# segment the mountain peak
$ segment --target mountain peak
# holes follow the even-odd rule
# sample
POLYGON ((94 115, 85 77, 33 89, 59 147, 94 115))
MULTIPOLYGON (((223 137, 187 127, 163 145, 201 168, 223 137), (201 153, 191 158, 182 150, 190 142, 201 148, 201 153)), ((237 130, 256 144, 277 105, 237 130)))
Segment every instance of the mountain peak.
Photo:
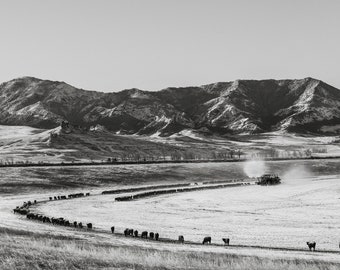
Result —
POLYGON ((88 126, 101 125, 112 131, 123 131, 130 134, 147 134, 162 133, 168 136, 183 129, 204 129, 222 133, 261 132, 281 129, 301 131, 305 130, 318 132, 324 124, 340 124, 340 91, 333 87, 317 79, 309 77, 303 79, 289 80, 247 80, 241 79, 228 82, 220 82, 194 87, 167 88, 157 92, 147 91, 134 88, 112 93, 105 93, 78 89, 64 82, 49 81, 27 76, 8 81, 0 86, 0 124, 19 125, 26 125, 44 128, 57 127, 61 118, 77 125, 88 126), (173 119, 170 123, 158 119, 173 119))

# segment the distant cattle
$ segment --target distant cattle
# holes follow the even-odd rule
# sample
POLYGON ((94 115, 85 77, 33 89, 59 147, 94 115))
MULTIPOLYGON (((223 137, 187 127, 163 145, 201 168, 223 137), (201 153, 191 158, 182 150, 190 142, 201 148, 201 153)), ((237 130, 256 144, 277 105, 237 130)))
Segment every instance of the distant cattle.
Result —
POLYGON ((133 235, 134 230, 133 229, 129 229, 128 231, 128 235, 130 236, 134 236, 133 235))
POLYGON ((129 229, 127 227, 124 231, 124 235, 127 236, 128 236, 129 232, 129 229))
POLYGON ((208 237, 204 237, 202 244, 211 244, 211 238, 209 235, 208 237))
POLYGON ((86 196, 90 196, 90 193, 86 193, 86 196))
POLYGON ((148 234, 148 232, 147 231, 143 231, 141 235, 141 238, 147 238, 148 234))
POLYGON ((229 238, 222 238, 222 240, 224 243, 224 244, 229 246, 230 240, 229 238))
POLYGON ((158 242, 159 238, 159 233, 156 233, 155 236, 155 240, 157 240, 158 242))
POLYGON ((150 232, 149 235, 150 239, 154 239, 154 232, 150 232))
POLYGON ((307 246, 308 246, 310 251, 313 251, 311 250, 315 251, 316 246, 316 242, 307 242, 307 246))
POLYGON ((184 243, 184 237, 185 236, 181 235, 178 237, 178 241, 181 243, 184 243))
POLYGON ((82 222, 79 222, 78 225, 79 228, 83 228, 83 226, 82 222))
POLYGON ((54 198, 50 197, 49 196, 49 200, 52 200, 54 198))
POLYGON ((74 221, 73 224, 76 229, 77 226, 77 221, 74 221))
POLYGON ((135 230, 134 233, 134 237, 138 237, 138 230, 135 230))
POLYGON ((92 229, 93 225, 92 227, 92 223, 88 223, 87 226, 88 229, 92 229))
POLYGON ((113 225, 111 228, 111 232, 113 235, 115 228, 113 225))

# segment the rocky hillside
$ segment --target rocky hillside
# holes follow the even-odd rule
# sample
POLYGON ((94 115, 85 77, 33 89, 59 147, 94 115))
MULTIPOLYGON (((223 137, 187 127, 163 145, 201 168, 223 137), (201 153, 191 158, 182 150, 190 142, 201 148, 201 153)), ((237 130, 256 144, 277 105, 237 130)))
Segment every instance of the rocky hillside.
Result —
POLYGON ((78 89, 63 82, 48 81, 29 77, 24 77, 0 84, 0 124, 7 125, 26 125, 41 128, 53 128, 59 125, 62 120, 66 120, 74 124, 88 127, 99 125, 103 126, 108 130, 123 134, 138 134, 168 136, 185 129, 201 130, 205 132, 232 133, 254 133, 281 130, 305 132, 309 131, 313 132, 332 131, 332 127, 340 124, 340 90, 333 87, 319 80, 309 78, 298 80, 239 80, 232 82, 223 82, 196 87, 176 88, 169 88, 156 92, 131 89, 115 93, 105 93, 78 89))

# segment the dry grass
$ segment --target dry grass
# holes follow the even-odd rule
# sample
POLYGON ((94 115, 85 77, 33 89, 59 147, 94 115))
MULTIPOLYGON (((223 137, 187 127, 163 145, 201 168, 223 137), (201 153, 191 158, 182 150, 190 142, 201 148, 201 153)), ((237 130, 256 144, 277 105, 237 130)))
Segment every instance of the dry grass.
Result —
POLYGON ((198 252, 172 252, 165 250, 159 250, 134 247, 117 246, 97 243, 97 245, 85 240, 74 238, 61 237, 39 234, 34 234, 21 231, 16 231, 5 229, 0 229, 0 268, 5 270, 10 269, 230 269, 241 270, 245 269, 264 270, 274 269, 301 270, 311 270, 340 269, 338 264, 313 261, 290 259, 279 259, 271 260, 263 258, 216 253, 198 252))

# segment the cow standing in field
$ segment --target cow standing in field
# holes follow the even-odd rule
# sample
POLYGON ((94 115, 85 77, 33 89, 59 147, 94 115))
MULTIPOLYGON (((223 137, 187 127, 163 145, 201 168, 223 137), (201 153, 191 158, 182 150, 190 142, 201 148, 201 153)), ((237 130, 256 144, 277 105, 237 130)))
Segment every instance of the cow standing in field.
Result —
POLYGON ((138 237, 138 230, 135 230, 134 233, 134 237, 138 237))
POLYGON ((178 237, 178 241, 181 243, 184 243, 184 237, 185 236, 181 235, 178 237))
POLYGON ((87 226, 88 229, 92 229, 93 225, 92 227, 92 223, 88 223, 87 226))
POLYGON ((79 228, 83 228, 83 226, 82 222, 79 222, 78 225, 79 228))
POLYGON ((113 235, 115 228, 113 225, 111 228, 111 232, 113 235))
POLYGON ((155 236, 155 240, 158 241, 159 239, 159 233, 156 233, 155 236))
POLYGON ((141 235, 141 238, 145 238, 146 239, 148 235, 148 232, 147 231, 143 231, 141 235))
POLYGON ((202 244, 204 245, 205 244, 211 244, 211 237, 210 236, 208 237, 204 237, 202 244))
POLYGON ((223 241, 225 245, 229 246, 230 240, 229 238, 222 238, 222 242, 223 241))
POLYGON ((74 221, 73 224, 76 229, 77 226, 77 221, 74 221))
POLYGON ((316 242, 307 242, 307 246, 308 246, 310 251, 313 251, 311 250, 315 251, 316 246, 316 242))
POLYGON ((150 232, 149 234, 149 238, 152 239, 154 239, 154 232, 150 232))

